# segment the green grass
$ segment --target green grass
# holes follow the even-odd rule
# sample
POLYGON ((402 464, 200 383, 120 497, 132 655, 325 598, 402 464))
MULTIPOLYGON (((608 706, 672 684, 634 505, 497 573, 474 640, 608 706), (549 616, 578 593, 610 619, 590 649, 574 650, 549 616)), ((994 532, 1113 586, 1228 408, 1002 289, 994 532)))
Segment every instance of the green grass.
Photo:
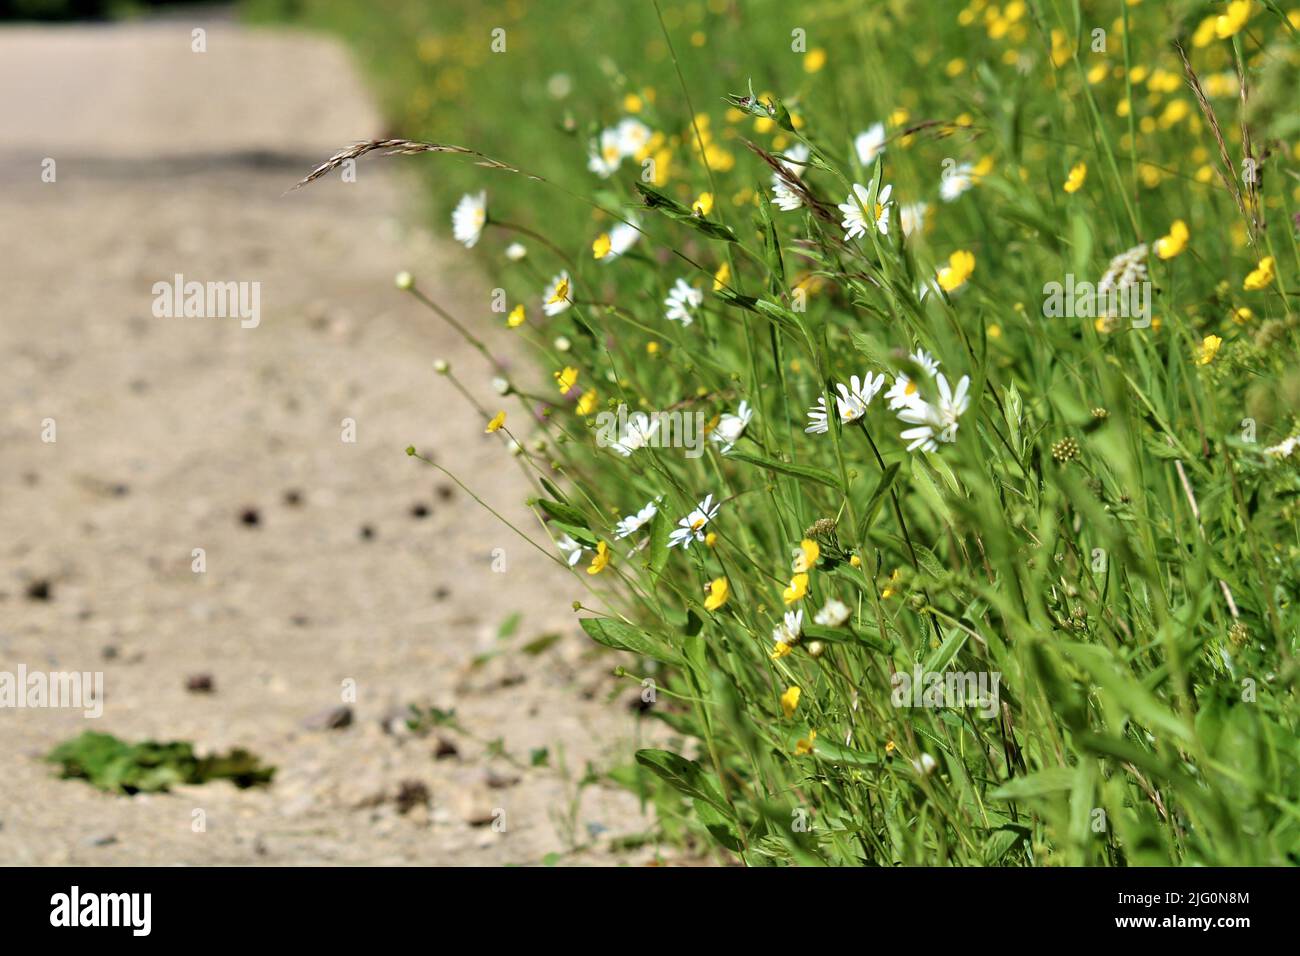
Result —
MULTIPOLYGON (((536 400, 515 394, 504 431, 537 488, 539 525, 522 531, 560 561, 546 535, 589 546, 578 568, 590 637, 623 652, 620 672, 655 696, 647 715, 667 723, 673 750, 643 751, 611 777, 654 798, 661 835, 751 864, 1000 865, 1293 864, 1300 861, 1300 774, 1296 699, 1298 458, 1265 452, 1296 431, 1297 117, 1292 100, 1300 47, 1282 8, 1257 2, 1235 36, 1212 35, 1223 4, 1017 2, 1001 5, 667 2, 575 3, 354 4, 325 0, 300 5, 298 19, 346 35, 370 70, 397 136, 468 146, 531 175, 480 167, 443 155, 390 161, 421 165, 439 223, 463 191, 487 190, 489 225, 474 253, 527 316, 517 332, 545 372, 576 369, 578 386, 535 420, 536 400), (810 436, 805 410, 854 375, 910 373, 933 402, 937 384, 906 357, 917 348, 933 354, 951 383, 969 375, 971 400, 954 437, 931 452, 910 451, 882 391, 859 419, 810 436), (615 407, 728 414, 744 399, 755 414, 730 454, 646 447, 625 458, 597 442, 597 411, 615 407), (1173 234, 1178 219, 1190 237, 1148 255, 1152 325, 1044 315, 1047 283, 1099 280, 1113 256, 1173 234), (894 707, 891 676, 923 670, 999 675, 1000 705, 990 720, 965 707, 894 707), (587 143, 632 112, 655 132, 653 185, 634 156, 607 180, 587 171, 587 143), (802 143, 813 151, 803 181, 829 217, 776 209, 765 159, 802 143), (889 229, 846 241, 839 210, 853 183, 894 189, 889 229), (772 656, 800 541, 818 544, 792 653, 772 656), (671 550, 669 532, 708 493, 721 503, 711 543, 671 550), (593 261, 591 244, 619 220, 636 219, 644 235, 615 263, 593 261), (689 327, 666 320, 661 303, 678 277, 704 293, 689 327), (545 318, 540 291, 568 263, 573 307, 545 318), (1181 41, 1222 131, 1224 151, 1186 81, 1174 41, 1181 41), (971 189, 950 203, 940 199, 940 176, 963 163, 979 173, 971 189), (876 122, 886 123, 886 151, 864 167, 852 138, 876 122), (656 519, 630 538, 615 538, 613 523, 662 495, 656 519), (973 254, 973 274, 918 295, 959 250, 973 254), (898 206, 928 202, 927 226, 904 239, 898 206), (843 625, 809 623, 832 597, 852 610, 843 625), (753 84, 770 116, 727 106, 753 84), (706 608, 707 587, 725 578, 727 602, 706 608), (705 218, 689 210, 704 191, 716 200, 705 218), (519 239, 530 251, 519 263, 501 253, 519 239), (1080 189, 1063 189, 1074 167, 1087 167, 1080 189), (1247 280, 1271 256, 1270 282, 1247 280), (496 27, 505 28, 505 53, 489 48, 496 27), (587 565, 603 542, 609 566, 587 565), (1263 177, 1242 181, 1250 158, 1263 177)), ((454 316, 471 334, 503 314, 454 316)))

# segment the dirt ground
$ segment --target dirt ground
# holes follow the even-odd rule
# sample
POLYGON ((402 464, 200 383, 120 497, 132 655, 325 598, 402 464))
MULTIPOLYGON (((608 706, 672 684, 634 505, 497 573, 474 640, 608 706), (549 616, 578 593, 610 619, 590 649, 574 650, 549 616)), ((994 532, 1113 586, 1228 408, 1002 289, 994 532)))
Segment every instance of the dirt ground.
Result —
POLYGON ((634 796, 608 787, 577 788, 588 761, 602 769, 629 763, 641 729, 628 704, 636 689, 609 676, 613 663, 578 632, 570 602, 585 595, 580 583, 515 537, 445 478, 403 453, 409 443, 433 455, 520 526, 539 530, 522 502, 529 489, 501 441, 431 366, 446 358, 494 409, 486 364, 415 300, 394 288, 393 275, 406 268, 493 343, 504 340, 488 310, 488 284, 464 249, 422 233, 409 158, 362 160, 355 184, 333 178, 284 196, 285 189, 336 148, 384 131, 343 48, 327 39, 187 18, 124 25, 0 28, 0 670, 104 671, 104 716, 92 721, 73 709, 0 709, 0 864, 493 864, 538 862, 553 852, 574 863, 646 862, 654 847, 614 852, 611 840, 650 828, 634 796), (272 787, 242 791, 223 781, 155 795, 111 796, 57 774, 40 756, 88 728, 132 739, 191 739, 200 751, 245 746, 279 769, 272 787), (261 324, 244 329, 237 318, 155 318, 152 286, 179 273, 188 280, 260 282, 261 324), (409 702, 453 710, 466 732, 408 733, 396 717, 409 702), (313 729, 354 684, 349 727, 313 729), (548 632, 561 638, 535 656, 521 648, 548 632), (207 52, 191 52, 193 27, 206 28, 207 52), (186 690, 200 674, 211 677, 212 693, 186 690), (523 616, 510 637, 497 633, 514 612, 523 616), (506 573, 492 571, 495 548, 505 549, 506 573), (549 766, 530 765, 537 749, 548 748, 549 766), (343 441, 344 419, 355 421, 355 442, 343 441), (54 159, 55 182, 43 182, 44 160, 54 159), (203 548, 206 571, 193 571, 195 549, 203 548), (498 739, 511 759, 489 755, 498 739))

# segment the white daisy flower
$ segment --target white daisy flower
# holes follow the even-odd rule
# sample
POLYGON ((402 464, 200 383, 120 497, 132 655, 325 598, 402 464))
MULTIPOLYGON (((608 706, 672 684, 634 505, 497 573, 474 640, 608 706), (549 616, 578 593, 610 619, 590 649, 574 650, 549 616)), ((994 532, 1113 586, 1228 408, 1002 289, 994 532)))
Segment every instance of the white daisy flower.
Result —
POLYGON ((819 625, 829 627, 837 627, 843 625, 851 615, 851 609, 845 604, 837 599, 831 598, 814 617, 814 622, 819 625))
POLYGON ((586 550, 583 545, 576 541, 568 535, 564 534, 559 537, 556 542, 557 547, 566 555, 567 562, 570 567, 574 567, 581 561, 583 553, 586 550))
POLYGON ((568 309, 573 303, 571 282, 567 271, 563 271, 552 279, 544 291, 542 297, 544 314, 548 316, 554 316, 568 309))
POLYGON ((679 321, 686 327, 693 322, 693 310, 699 307, 703 301, 703 293, 689 284, 682 278, 678 278, 664 302, 667 309, 666 318, 673 321, 679 321))
POLYGON ((786 611, 782 621, 772 632, 773 641, 788 646, 797 643, 802 633, 803 610, 786 611))
POLYGON ((660 419, 657 415, 652 417, 643 412, 635 412, 628 416, 625 428, 617 440, 611 443, 611 447, 625 457, 648 445, 660 426, 660 419))
POLYGON ((505 253, 506 258, 511 261, 519 261, 525 258, 527 254, 527 248, 521 243, 517 242, 513 242, 506 248, 505 253))
MULTIPOLYGON (((884 386, 884 373, 879 373, 873 378, 869 373, 862 379, 855 375, 851 377, 849 386, 836 382, 837 395, 836 402, 841 424, 852 423, 863 416, 871 402, 884 386)), ((827 415, 824 396, 819 398, 817 404, 807 412, 810 423, 805 429, 806 433, 822 434, 828 431, 827 415)))
POLYGON ((794 211, 802 206, 802 199, 800 195, 788 186, 780 176, 774 174, 772 180, 772 189, 773 195, 772 204, 776 205, 783 211, 794 211))
POLYGON ((688 549, 692 541, 704 541, 705 537, 704 529, 718 513, 721 504, 712 504, 712 495, 708 494, 689 515, 678 522, 679 527, 670 532, 669 546, 688 549))
POLYGON ((626 252, 637 242, 641 234, 634 224, 620 222, 609 229, 608 235, 610 246, 609 252, 599 261, 607 263, 613 261, 626 252))
POLYGON ((874 211, 876 228, 883 235, 887 235, 889 227, 889 211, 891 206, 890 197, 892 193, 892 184, 886 184, 879 191, 874 211))
POLYGON ((653 519, 657 513, 657 501, 651 501, 636 513, 623 518, 616 523, 615 537, 621 539, 634 534, 653 519))
POLYGON ((624 157, 634 157, 644 149, 652 135, 652 130, 642 122, 633 118, 624 118, 614 129, 620 151, 624 157))
POLYGON ((725 455, 730 452, 752 418, 753 412, 746 400, 742 400, 735 414, 727 413, 722 415, 717 425, 710 435, 710 440, 721 444, 721 453, 725 455))
POLYGON ((855 183, 846 202, 837 206, 844 215, 841 225, 845 230, 847 239, 853 239, 866 233, 868 218, 864 210, 870 210, 870 220, 878 231, 887 236, 890 200, 893 185, 886 185, 879 191, 876 203, 871 205, 869 189, 861 184, 855 183))
POLYGON ((898 419, 918 426, 901 432, 901 437, 910 442, 907 451, 913 451, 919 448, 931 452, 936 451, 940 442, 955 443, 959 417, 969 408, 969 376, 963 376, 954 393, 945 377, 941 372, 937 377, 939 396, 935 404, 923 401, 907 406, 898 413, 898 419))
POLYGON ((851 376, 849 387, 837 382, 838 397, 837 404, 841 422, 847 424, 862 417, 873 398, 883 388, 884 380, 883 372, 873 378, 869 373, 860 380, 857 375, 851 376))
POLYGON ((817 405, 809 409, 807 413, 810 423, 805 429, 806 434, 823 434, 828 432, 828 416, 825 397, 818 397, 817 405))
MULTIPOLYGON (((899 373, 885 396, 892 411, 913 405, 923 400, 919 389, 906 373, 899 373)), ((932 378, 937 374, 940 363, 924 350, 919 349, 911 355, 912 360, 932 378)))
POLYGON ((464 194, 452 213, 453 237, 470 249, 479 241, 487 220, 486 199, 486 190, 475 194, 464 194))
POLYGON ((885 152, 886 133, 884 123, 876 123, 867 130, 859 134, 854 141, 854 147, 860 162, 865 167, 870 166, 881 153, 885 152))
POLYGON ((968 163, 963 163, 956 166, 950 171, 946 171, 941 178, 940 193, 942 200, 946 202, 952 202, 974 186, 973 166, 968 163))
POLYGON ((923 230, 928 207, 927 203, 921 201, 900 207, 899 211, 901 227, 905 238, 923 230))
POLYGON ((623 157, 620 140, 617 130, 613 129, 604 129, 598 139, 591 143, 589 158, 588 169, 602 178, 608 178, 618 169, 623 157))

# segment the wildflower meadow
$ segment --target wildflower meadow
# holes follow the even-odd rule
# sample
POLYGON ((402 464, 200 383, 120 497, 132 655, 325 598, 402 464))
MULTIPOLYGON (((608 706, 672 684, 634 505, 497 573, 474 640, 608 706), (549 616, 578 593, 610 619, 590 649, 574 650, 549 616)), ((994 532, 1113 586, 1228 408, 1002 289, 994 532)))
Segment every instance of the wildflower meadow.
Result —
MULTIPOLYGON (((479 363, 435 366, 456 382, 496 380, 499 404, 463 406, 499 446, 501 466, 527 473, 536 521, 512 532, 572 571, 574 616, 657 728, 607 776, 642 797, 665 844, 718 861, 751 865, 1283 865, 1300 863, 1300 647, 1300 378, 1295 291, 1300 280, 1300 8, 1274 1, 1022 0, 943 3, 737 0, 403 4, 310 0, 290 10, 259 1, 250 10, 329 28, 350 39, 387 108, 392 139, 345 147, 305 176, 303 188, 354 164, 404 163, 427 185, 430 220, 497 289, 477 312, 450 311, 417 261, 396 282, 480 349, 479 363), (487 327, 509 328, 533 365, 509 371, 479 337, 487 327)), ((447 456, 428 464, 475 490, 447 456)))

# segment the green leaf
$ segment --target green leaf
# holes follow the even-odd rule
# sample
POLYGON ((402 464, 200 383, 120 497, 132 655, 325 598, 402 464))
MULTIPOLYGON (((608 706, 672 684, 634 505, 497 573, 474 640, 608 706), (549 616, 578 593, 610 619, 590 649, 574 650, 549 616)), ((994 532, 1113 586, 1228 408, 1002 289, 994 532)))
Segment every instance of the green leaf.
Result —
POLYGON ((589 528, 589 523, 585 515, 579 510, 571 505, 543 498, 535 498, 529 502, 542 510, 549 519, 580 528, 589 528))
POLYGON ((683 794, 706 803, 729 821, 735 821, 734 813, 723 797, 717 783, 698 762, 689 760, 671 751, 652 749, 643 749, 636 752, 636 760, 683 794))
POLYGON ((870 526, 883 503, 885 497, 894 482, 901 467, 901 463, 895 462, 886 468, 876 486, 862 514, 859 537, 865 540, 870 526))
POLYGON ((580 624, 586 633, 596 642, 608 647, 633 653, 671 664, 681 664, 681 658, 675 651, 662 647, 650 639, 644 631, 617 620, 605 618, 581 618, 580 624))
POLYGON ((661 508, 656 513, 651 523, 650 531, 649 562, 648 566, 651 574, 657 578, 662 573, 668 562, 670 554, 669 541, 672 524, 670 520, 661 508))
POLYGON ((720 223, 695 215, 693 211, 672 199, 662 192, 642 182, 636 182, 635 187, 641 195, 646 207, 658 211, 674 221, 687 225, 708 237, 729 242, 736 242, 737 238, 731 229, 720 223))
POLYGON ((828 470, 814 467, 783 462, 760 456, 733 450, 728 457, 772 471, 803 479, 814 481, 831 487, 838 491, 845 491, 839 479, 828 470))
POLYGON ((1070 790, 1075 782, 1075 770, 1071 767, 1054 767, 1012 779, 990 794, 993 799, 1010 800, 1027 799, 1070 790))

